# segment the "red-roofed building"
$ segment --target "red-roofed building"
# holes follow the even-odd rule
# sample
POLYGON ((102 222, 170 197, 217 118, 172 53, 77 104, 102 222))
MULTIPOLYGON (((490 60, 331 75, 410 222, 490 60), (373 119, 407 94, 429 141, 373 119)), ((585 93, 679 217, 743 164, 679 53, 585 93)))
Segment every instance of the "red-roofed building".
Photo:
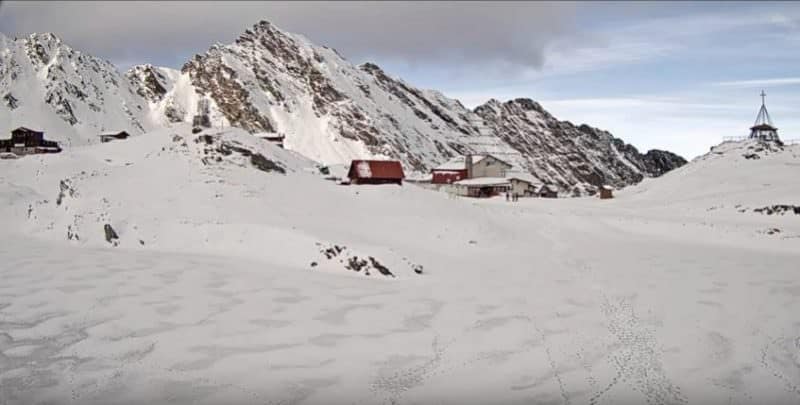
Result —
POLYGON ((393 183, 401 185, 404 178, 404 175, 401 163, 397 161, 369 160, 352 160, 348 174, 351 184, 389 184, 393 183))

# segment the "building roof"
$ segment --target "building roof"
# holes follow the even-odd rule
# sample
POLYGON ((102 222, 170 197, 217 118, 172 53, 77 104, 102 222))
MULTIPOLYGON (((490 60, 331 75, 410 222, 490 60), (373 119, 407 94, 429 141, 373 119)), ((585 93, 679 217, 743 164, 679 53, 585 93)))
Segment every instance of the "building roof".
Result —
POLYGON ((543 191, 547 190, 545 191, 557 192, 558 190, 558 188, 553 185, 545 184, 547 185, 541 185, 538 190, 539 192, 543 191))
POLYGON ((600 187, 602 188, 601 189, 612 191, 613 189, 614 188, 608 185, 604 185, 600 187))
MULTIPOLYGON (((457 156, 449 160, 441 165, 434 168, 433 171, 455 171, 466 170, 466 156, 457 156)), ((476 164, 486 158, 490 157, 508 166, 508 167, 512 167, 512 165, 496 157, 489 154, 472 154, 473 164, 476 164)))
POLYGON ((12 130, 12 132, 19 131, 32 132, 39 133, 43 133, 43 131, 34 130, 23 126, 22 126, 12 130))
POLYGON ((381 160, 352 160, 348 174, 348 178, 363 178, 386 179, 403 179, 404 175, 401 163, 399 161, 381 160))
POLYGON ((433 170, 442 171, 453 171, 466 170, 465 156, 457 156, 434 168, 433 170))
POLYGON ((511 179, 515 179, 523 181, 532 184, 536 184, 539 180, 531 174, 527 172, 520 172, 515 171, 515 172, 506 172, 506 178, 511 179))
POLYGON ((505 178, 510 181, 515 181, 527 184, 527 185, 531 186, 535 184, 534 182, 528 179, 519 177, 517 176, 509 176, 505 178))
POLYGON ((108 131, 100 134, 99 136, 119 136, 124 134, 129 136, 130 135, 126 132, 128 131, 120 130, 122 131, 108 131))
POLYGON ((750 128, 752 130, 770 130, 775 131, 778 129, 773 126, 768 124, 758 124, 760 125, 756 125, 750 128))
POLYGON ((266 132, 260 132, 262 133, 258 133, 252 134, 256 137, 264 139, 272 139, 276 140, 285 138, 285 134, 266 132))
POLYGON ((466 179, 452 183, 456 185, 471 186, 492 186, 509 185, 509 179, 505 178, 497 177, 482 177, 478 178, 466 179))

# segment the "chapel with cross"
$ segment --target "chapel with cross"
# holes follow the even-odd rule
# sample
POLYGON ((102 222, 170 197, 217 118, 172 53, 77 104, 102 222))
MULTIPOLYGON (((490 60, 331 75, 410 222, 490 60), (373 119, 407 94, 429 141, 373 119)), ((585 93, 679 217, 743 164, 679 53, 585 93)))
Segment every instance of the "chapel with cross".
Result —
POLYGON ((754 124, 750 129, 751 129, 750 139, 755 139, 767 141, 778 141, 780 140, 777 133, 777 129, 773 124, 765 104, 766 93, 762 90, 761 94, 762 104, 754 124))

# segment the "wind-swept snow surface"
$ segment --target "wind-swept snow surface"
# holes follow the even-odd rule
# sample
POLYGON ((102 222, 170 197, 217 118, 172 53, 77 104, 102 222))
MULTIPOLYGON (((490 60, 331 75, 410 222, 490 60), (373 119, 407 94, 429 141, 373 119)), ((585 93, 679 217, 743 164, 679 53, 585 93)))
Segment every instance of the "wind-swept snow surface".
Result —
POLYGON ((0 244, 0 403, 300 403, 305 404, 396 403, 711 404, 800 402, 800 324, 795 311, 800 305, 800 214, 769 215, 751 210, 765 204, 800 204, 800 186, 796 180, 800 149, 767 150, 756 144, 727 144, 677 171, 618 193, 614 200, 578 199, 477 200, 452 198, 411 185, 341 186, 324 180, 308 160, 236 130, 211 130, 195 135, 182 124, 125 141, 73 149, 62 154, 0 161, 0 214, 5 218, 0 244), (105 224, 112 226, 118 238, 105 241, 105 224))

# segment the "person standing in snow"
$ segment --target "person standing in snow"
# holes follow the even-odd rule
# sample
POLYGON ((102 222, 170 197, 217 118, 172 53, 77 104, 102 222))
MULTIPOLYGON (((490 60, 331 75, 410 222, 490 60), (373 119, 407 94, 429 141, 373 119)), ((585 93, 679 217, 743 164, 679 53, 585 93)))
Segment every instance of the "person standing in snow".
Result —
POLYGON ((510 192, 506 192, 505 195, 507 203, 508 202, 510 198, 509 193, 510 192))

